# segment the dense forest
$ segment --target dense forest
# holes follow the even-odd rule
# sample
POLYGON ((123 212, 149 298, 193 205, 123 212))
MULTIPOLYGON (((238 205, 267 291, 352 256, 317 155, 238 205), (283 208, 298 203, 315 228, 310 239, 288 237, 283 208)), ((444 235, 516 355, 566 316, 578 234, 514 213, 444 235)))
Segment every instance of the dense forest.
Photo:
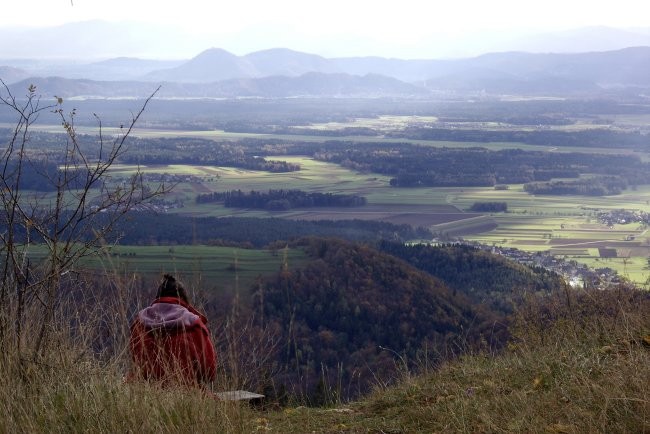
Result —
POLYGON ((374 143, 356 144, 338 142, 329 144, 326 151, 319 152, 314 156, 318 159, 335 163, 357 170, 374 172, 391 176, 390 185, 397 187, 438 186, 493 186, 499 184, 549 181, 554 178, 577 178, 583 173, 609 175, 618 175, 628 183, 637 185, 650 183, 650 165, 631 155, 616 155, 530 151, 511 149, 492 151, 481 148, 462 149, 425 147, 405 144, 391 145, 374 143))
POLYGON ((276 218, 214 217, 191 218, 170 214, 159 214, 151 212, 129 213, 116 230, 122 244, 141 245, 172 245, 181 244, 190 245, 194 244, 235 245, 260 248, 280 240, 289 240, 300 237, 309 236, 334 237, 357 241, 375 242, 383 239, 401 241, 416 239, 429 239, 434 236, 428 229, 420 228, 415 229, 408 225, 397 225, 376 221, 354 220, 330 221, 326 220, 316 221, 297 221, 276 218))
POLYGON ((508 209, 506 202, 475 202, 469 209, 470 211, 479 212, 506 212, 508 209))
POLYGON ((511 142, 545 146, 564 147, 622 148, 630 149, 644 149, 647 145, 647 137, 638 132, 622 132, 605 129, 590 129, 579 131, 559 131, 544 129, 530 131, 519 130, 452 129, 446 128, 410 127, 403 131, 391 133, 392 137, 403 139, 410 139, 469 142, 511 142))
MULTIPOLYGON (((402 242, 415 239, 430 239, 434 236, 429 229, 421 227, 415 228, 407 224, 398 225, 386 222, 355 219, 347 220, 322 220, 314 221, 273 218, 233 217, 190 217, 174 214, 164 214, 151 211, 135 211, 129 213, 114 226, 112 232, 107 234, 108 238, 117 240, 124 245, 195 245, 236 246, 242 248, 265 248, 279 241, 284 242, 307 236, 331 237, 363 242, 374 243, 384 240, 390 240, 402 242)), ((16 240, 21 243, 28 238, 23 226, 14 227, 16 240)), ((110 217, 106 214, 97 215, 96 225, 102 225, 110 217)), ((43 242, 36 234, 31 234, 31 242, 43 242)), ((6 230, 6 222, 0 221, 0 232, 6 230)))
MULTIPOLYGON (((130 136, 125 148, 128 152, 121 153, 118 162, 126 164, 162 165, 175 164, 228 166, 251 170, 257 170, 277 173, 301 170, 299 165, 282 161, 267 160, 263 156, 271 154, 263 142, 257 141, 250 142, 244 141, 240 143, 228 141, 220 142, 197 138, 141 138, 130 136)), ((46 164, 41 162, 52 164, 63 161, 65 148, 61 146, 62 134, 32 132, 30 138, 30 147, 25 153, 33 164, 46 164)), ((89 160, 99 157, 105 151, 102 147, 102 142, 96 134, 78 134, 77 139, 81 149, 89 160)), ((9 131, 0 129, 0 140, 10 138, 9 131)), ((105 138, 103 146, 107 146, 105 138)))
POLYGON ((284 270, 256 287, 252 304, 256 317, 281 333, 281 341, 286 343, 278 357, 287 370, 277 380, 296 392, 313 396, 323 382, 338 395, 346 398, 367 391, 377 378, 394 378, 400 358, 407 363, 426 362, 434 365, 460 352, 481 347, 497 348, 504 344, 507 334, 501 316, 472 303, 462 292, 450 289, 441 281, 393 256, 366 246, 343 241, 310 238, 297 241, 292 247, 302 247, 313 260, 306 266, 296 270, 284 270), (342 391, 336 384, 346 387, 342 391))
POLYGON ((276 210, 287 210, 293 208, 316 207, 343 207, 362 206, 366 204, 366 198, 356 195, 336 194, 315 192, 311 193, 294 189, 279 189, 266 192, 260 192, 256 191, 244 192, 240 190, 233 190, 225 192, 218 192, 199 194, 196 199, 196 203, 202 203, 223 202, 225 207, 255 208, 259 209, 276 210))
POLYGON ((569 181, 533 182, 524 185, 524 191, 532 194, 547 195, 582 195, 593 196, 614 195, 622 193, 628 185, 626 179, 616 176, 600 176, 581 180, 569 181))
MULTIPOLYGON (((613 131, 608 129, 596 128, 580 131, 561 131, 546 129, 550 125, 568 125, 572 122, 565 118, 555 118, 547 116, 538 117, 513 117, 507 118, 507 122, 513 125, 532 126, 540 128, 532 130, 519 130, 514 127, 500 130, 440 127, 430 126, 410 126, 402 130, 390 132, 385 136, 405 140, 419 140, 465 142, 477 143, 504 142, 523 143, 531 145, 563 147, 577 147, 643 149, 646 145, 646 137, 638 132, 613 131)), ((309 134, 330 137, 361 136, 380 136, 379 132, 367 127, 348 127, 337 129, 309 130, 309 134)), ((305 128, 287 128, 277 132, 285 134, 305 134, 305 128)), ((459 123, 468 122, 467 118, 443 118, 439 120, 445 123, 459 123)))
POLYGON ((382 240, 379 245, 379 250, 404 260, 411 265, 440 279, 449 287, 466 295, 474 302, 483 304, 500 313, 511 313, 513 308, 524 293, 535 292, 547 292, 564 287, 564 280, 559 275, 542 268, 531 268, 471 246, 463 245, 451 245, 431 246, 423 244, 409 245, 382 240))
MULTIPOLYGON (((57 180, 62 173, 57 164, 41 159, 27 159, 19 166, 17 161, 10 159, 7 165, 3 168, 2 181, 8 185, 14 185, 18 180, 18 188, 23 191, 50 192, 56 190, 56 186, 51 180, 57 180)), ((66 179, 72 188, 83 186, 86 181, 87 172, 80 170, 73 170, 69 169, 66 179)), ((101 186, 101 182, 96 182, 89 187, 96 188, 101 186)))

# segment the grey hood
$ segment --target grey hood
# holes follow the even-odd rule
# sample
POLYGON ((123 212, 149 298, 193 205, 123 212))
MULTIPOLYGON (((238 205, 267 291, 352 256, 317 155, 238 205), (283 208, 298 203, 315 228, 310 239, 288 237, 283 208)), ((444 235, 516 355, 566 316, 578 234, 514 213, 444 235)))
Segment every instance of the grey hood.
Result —
POLYGON ((188 328, 194 326, 199 320, 199 316, 191 312, 186 308, 178 304, 164 303, 156 303, 138 312, 137 316, 140 321, 146 328, 153 329, 165 329, 188 328))

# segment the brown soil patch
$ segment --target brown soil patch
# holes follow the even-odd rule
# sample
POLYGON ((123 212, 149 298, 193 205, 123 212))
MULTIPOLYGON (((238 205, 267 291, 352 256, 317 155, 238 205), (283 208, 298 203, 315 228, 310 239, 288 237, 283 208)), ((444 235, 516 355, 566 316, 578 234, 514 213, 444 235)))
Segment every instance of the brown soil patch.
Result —
POLYGON ((458 212, 456 208, 449 206, 418 206, 396 205, 368 205, 368 206, 349 208, 317 208, 292 210, 290 214, 282 213, 282 217, 299 220, 347 220, 356 219, 374 221, 382 221, 394 224, 407 224, 417 227, 421 226, 425 227, 467 219, 476 217, 478 214, 458 212))

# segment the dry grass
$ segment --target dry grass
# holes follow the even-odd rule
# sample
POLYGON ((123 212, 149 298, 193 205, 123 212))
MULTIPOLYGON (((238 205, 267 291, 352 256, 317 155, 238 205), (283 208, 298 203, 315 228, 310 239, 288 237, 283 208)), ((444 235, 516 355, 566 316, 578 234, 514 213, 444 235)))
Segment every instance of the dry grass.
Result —
MULTIPOLYGON (((2 351, 0 362, 0 432, 201 432, 246 433, 254 432, 301 433, 409 433, 456 432, 489 433, 509 432, 570 433, 650 433, 650 299, 649 294, 620 289, 604 292, 561 293, 549 298, 529 300, 513 320, 514 341, 504 353, 496 355, 470 355, 444 365, 434 372, 418 376, 407 374, 397 387, 380 387, 362 401, 331 408, 290 407, 279 410, 253 410, 245 404, 220 402, 196 389, 162 388, 152 384, 122 382, 128 358, 122 348, 125 336, 113 337, 114 351, 99 354, 91 349, 97 344, 97 330, 120 330, 116 323, 122 323, 119 304, 92 312, 84 327, 72 337, 63 325, 52 333, 48 352, 34 362, 28 352, 2 351)), ((232 378, 223 378, 214 388, 237 387, 232 378)), ((233 340, 248 347, 252 344, 236 336, 233 340)), ((247 365, 241 368, 245 377, 252 368, 247 365)), ((227 356, 231 361, 238 360, 236 354, 227 356)), ((268 352, 262 344, 258 351, 268 352)), ((264 340, 258 335, 252 342, 264 340)))
POLYGON ((565 294, 542 302, 534 301, 521 311, 513 329, 518 337, 505 354, 467 356, 446 365, 433 374, 407 378, 396 388, 376 391, 364 401, 334 409, 290 409, 271 417, 268 426, 272 432, 313 432, 430 433, 435 432, 508 433, 512 432, 541 433, 650 433, 650 313, 648 295, 614 291, 610 293, 586 293, 570 296, 571 303, 566 302, 565 294))
MULTIPOLYGON (((117 432, 159 433, 164 432, 178 433, 215 432, 231 433, 250 432, 253 411, 245 404, 219 401, 210 393, 194 388, 167 387, 141 382, 124 382, 130 359, 128 349, 129 321, 136 309, 149 301, 140 300, 142 289, 138 283, 113 274, 109 280, 114 284, 101 289, 95 281, 79 280, 77 286, 58 305, 56 319, 48 335, 48 344, 37 356, 32 350, 40 319, 38 309, 28 312, 29 319, 20 343, 11 337, 12 329, 6 339, 1 342, 0 363, 0 433, 117 432)), ((208 386, 207 390, 222 390, 237 384, 237 379, 227 378, 221 373, 217 382, 208 386)))
POLYGON ((244 432, 249 410, 233 403, 217 402, 209 396, 196 390, 162 388, 147 384, 124 384, 118 372, 93 362, 60 361, 56 366, 27 366, 27 373, 14 357, 3 357, 2 362, 2 371, 0 432, 107 432, 244 432))

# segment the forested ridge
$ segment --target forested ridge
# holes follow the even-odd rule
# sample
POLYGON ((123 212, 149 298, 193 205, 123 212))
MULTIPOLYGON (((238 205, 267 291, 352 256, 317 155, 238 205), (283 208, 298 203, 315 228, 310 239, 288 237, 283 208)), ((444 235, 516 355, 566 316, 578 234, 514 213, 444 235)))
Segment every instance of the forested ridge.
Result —
POLYGON ((381 241, 378 247, 381 251, 402 259, 411 265, 438 278, 455 291, 460 291, 474 302, 486 305, 492 309, 504 313, 511 313, 523 294, 533 292, 550 292, 564 287, 564 281, 562 277, 543 268, 532 268, 472 246, 450 244, 434 246, 422 244, 409 245, 387 241, 381 241))
POLYGON ((425 359, 434 364, 466 349, 483 347, 498 348, 505 342, 507 332, 501 315, 472 302, 463 292, 450 289, 445 283, 395 257, 366 245, 354 244, 340 240, 308 238, 296 241, 291 247, 302 247, 313 260, 306 266, 292 271, 283 270, 255 288, 252 305, 256 318, 263 318, 266 326, 280 331, 284 346, 278 354, 286 370, 279 380, 309 395, 315 393, 318 383, 326 382, 328 387, 335 387, 336 380, 353 389, 346 392, 354 394, 368 390, 374 377, 389 378, 396 373, 395 354, 412 361, 425 359))

